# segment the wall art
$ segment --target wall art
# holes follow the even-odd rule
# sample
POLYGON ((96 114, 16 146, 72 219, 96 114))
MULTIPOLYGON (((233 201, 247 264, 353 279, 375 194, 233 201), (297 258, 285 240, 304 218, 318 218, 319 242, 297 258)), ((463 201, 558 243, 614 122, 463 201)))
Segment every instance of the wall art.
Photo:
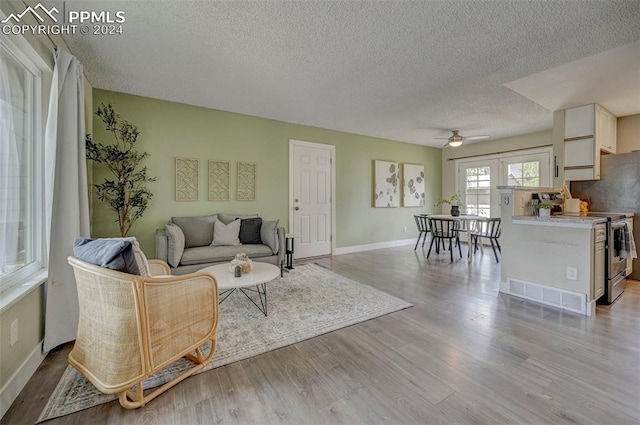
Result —
POLYGON ((399 207, 399 172, 398 163, 394 162, 375 160, 374 163, 374 207, 399 207))
POLYGON ((230 201, 230 162, 226 161, 210 160, 208 162, 208 197, 209 201, 230 201))
POLYGON ((237 165, 237 201, 254 201, 256 198, 256 163, 238 162, 237 165))
POLYGON ((199 159, 189 158, 176 158, 175 161, 176 187, 176 201, 195 201, 199 200, 199 159))
POLYGON ((425 203, 425 197, 424 166, 415 164, 403 164, 403 168, 402 172, 403 178, 403 207, 422 207, 425 203))

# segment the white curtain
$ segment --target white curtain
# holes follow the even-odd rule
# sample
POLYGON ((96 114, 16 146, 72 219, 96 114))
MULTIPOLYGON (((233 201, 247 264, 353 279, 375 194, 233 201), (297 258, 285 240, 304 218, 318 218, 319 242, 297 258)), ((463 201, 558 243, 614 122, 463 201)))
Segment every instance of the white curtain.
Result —
POLYGON ((22 131, 17 121, 21 121, 22 117, 14 113, 14 104, 24 103, 24 82, 18 75, 16 68, 10 64, 4 55, 0 55, 0 273, 7 272, 6 267, 17 261, 20 205, 20 167, 18 130, 22 131))
POLYGON ((46 295, 45 336, 43 348, 45 352, 61 344, 75 339, 78 319, 78 302, 75 281, 71 267, 67 264, 67 257, 73 254, 73 241, 75 237, 89 237, 90 226, 85 147, 84 97, 83 67, 75 57, 57 48, 55 58, 55 63, 45 135, 45 173, 46 243, 49 261, 48 268, 49 272, 46 295))

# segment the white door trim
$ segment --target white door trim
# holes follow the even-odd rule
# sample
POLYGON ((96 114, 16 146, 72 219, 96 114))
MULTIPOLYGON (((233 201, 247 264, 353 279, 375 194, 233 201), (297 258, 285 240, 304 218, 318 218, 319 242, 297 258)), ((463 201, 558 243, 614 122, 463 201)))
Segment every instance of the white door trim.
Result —
POLYGON ((331 255, 335 255, 336 233, 336 161, 335 146, 333 145, 289 139, 289 200, 288 204, 289 214, 289 221, 288 232, 293 233, 292 227, 293 225, 293 212, 294 204, 293 200, 294 196, 293 179, 292 173, 294 164, 293 151, 294 146, 317 148, 322 149, 326 149, 330 151, 331 164, 331 192, 330 196, 331 202, 331 232, 330 236, 331 244, 331 255))

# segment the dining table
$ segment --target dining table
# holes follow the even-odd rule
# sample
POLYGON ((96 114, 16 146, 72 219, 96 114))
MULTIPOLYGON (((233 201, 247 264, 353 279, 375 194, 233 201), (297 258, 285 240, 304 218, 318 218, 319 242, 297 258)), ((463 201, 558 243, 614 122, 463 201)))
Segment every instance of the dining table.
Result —
POLYGON ((488 217, 480 216, 481 215, 462 214, 458 216, 454 216, 449 214, 428 214, 427 217, 429 218, 444 219, 455 220, 461 222, 464 226, 466 232, 468 248, 468 257, 467 259, 470 263, 473 259, 474 253, 474 249, 472 249, 471 236, 473 229, 474 223, 488 219, 488 217))

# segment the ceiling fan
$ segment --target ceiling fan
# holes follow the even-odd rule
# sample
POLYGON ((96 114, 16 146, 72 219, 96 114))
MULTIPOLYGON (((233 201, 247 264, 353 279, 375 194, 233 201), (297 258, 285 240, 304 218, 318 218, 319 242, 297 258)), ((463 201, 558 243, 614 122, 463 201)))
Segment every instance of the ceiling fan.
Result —
POLYGON ((436 139, 449 140, 445 146, 457 147, 461 145, 465 141, 478 140, 482 140, 491 137, 487 135, 471 136, 465 137, 459 135, 459 130, 452 130, 452 135, 447 138, 434 138, 436 139))

